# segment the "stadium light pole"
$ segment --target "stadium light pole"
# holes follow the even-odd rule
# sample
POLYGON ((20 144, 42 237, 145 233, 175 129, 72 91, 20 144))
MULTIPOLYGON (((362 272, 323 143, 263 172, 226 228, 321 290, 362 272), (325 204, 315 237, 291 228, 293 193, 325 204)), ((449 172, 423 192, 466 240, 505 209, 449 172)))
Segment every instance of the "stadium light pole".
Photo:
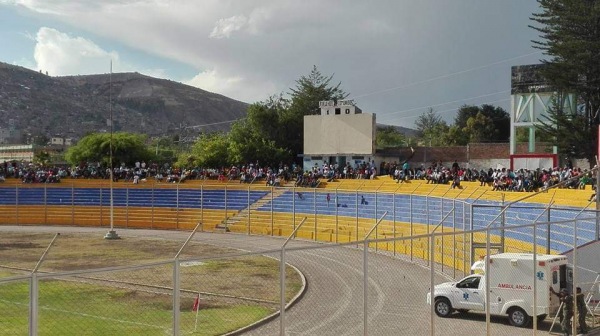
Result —
POLYGON ((109 184, 110 188, 110 230, 105 234, 104 239, 114 240, 120 238, 114 229, 114 214, 113 191, 113 127, 113 122, 112 99, 112 58, 110 62, 109 87, 109 108, 110 114, 109 118, 110 126, 109 153, 109 164, 110 172, 109 174, 110 180, 109 184))

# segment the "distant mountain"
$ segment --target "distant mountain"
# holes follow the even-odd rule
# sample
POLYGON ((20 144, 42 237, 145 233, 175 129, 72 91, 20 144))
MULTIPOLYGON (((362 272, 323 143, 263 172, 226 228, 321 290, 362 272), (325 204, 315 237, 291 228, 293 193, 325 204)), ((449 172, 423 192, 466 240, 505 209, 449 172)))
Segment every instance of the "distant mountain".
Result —
POLYGON ((183 136, 196 134, 201 131, 208 132, 230 130, 231 122, 245 116, 249 104, 173 81, 155 78, 136 73, 126 73, 57 77, 53 77, 21 67, 0 62, 0 128, 7 128, 9 119, 13 119, 15 127, 26 134, 69 137, 79 138, 90 132, 109 131, 110 101, 112 100, 112 111, 115 131, 121 130, 156 135, 178 134, 183 136))
POLYGON ((380 129, 388 127, 392 127, 398 132, 406 136, 407 137, 415 137, 418 135, 418 131, 414 129, 404 127, 400 126, 381 124, 377 123, 376 125, 377 129, 380 129))

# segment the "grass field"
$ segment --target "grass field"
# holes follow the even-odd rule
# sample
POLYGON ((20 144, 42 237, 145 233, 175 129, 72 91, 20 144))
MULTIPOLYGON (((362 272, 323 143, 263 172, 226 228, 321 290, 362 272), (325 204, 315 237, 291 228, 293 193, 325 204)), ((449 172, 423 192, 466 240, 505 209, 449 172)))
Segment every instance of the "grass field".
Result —
MULTIPOLYGON (((167 264, 134 270, 90 273, 74 276, 53 276, 39 281, 39 335, 162 335, 172 333, 172 264, 167 264)), ((185 263, 180 266, 181 289, 180 332, 201 335, 219 335, 242 327, 279 310, 279 262, 263 256, 235 256, 239 251, 202 244, 192 243, 185 250, 183 258, 198 258, 199 262, 185 263), (196 291, 200 293, 200 303, 196 328, 196 313, 192 309, 196 291)), ((182 242, 157 239, 126 238, 119 241, 107 241, 97 236, 77 234, 60 236, 40 269, 41 274, 71 270, 93 269, 118 265, 133 265, 172 258, 182 242)), ((3 278, 30 272, 52 238, 52 235, 7 233, 0 240, 0 310, 3 316, 0 320, 0 335, 15 335, 28 334, 29 281, 1 282, 3 278)), ((286 296, 289 301, 301 288, 301 278, 289 266, 286 270, 286 296)))

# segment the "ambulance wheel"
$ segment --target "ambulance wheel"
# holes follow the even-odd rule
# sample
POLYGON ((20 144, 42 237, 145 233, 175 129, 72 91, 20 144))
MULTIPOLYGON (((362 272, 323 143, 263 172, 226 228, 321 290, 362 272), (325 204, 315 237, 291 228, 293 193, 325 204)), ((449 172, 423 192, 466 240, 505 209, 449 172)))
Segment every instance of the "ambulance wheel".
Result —
POLYGON ((530 321, 530 316, 522 309, 518 307, 514 307, 516 308, 511 308, 508 312, 509 321, 511 325, 518 327, 526 327, 529 325, 530 321))
POLYGON ((443 298, 437 298, 435 301, 435 305, 434 307, 436 315, 440 316, 441 317, 448 317, 452 312, 452 307, 450 302, 447 298, 441 297, 443 298))

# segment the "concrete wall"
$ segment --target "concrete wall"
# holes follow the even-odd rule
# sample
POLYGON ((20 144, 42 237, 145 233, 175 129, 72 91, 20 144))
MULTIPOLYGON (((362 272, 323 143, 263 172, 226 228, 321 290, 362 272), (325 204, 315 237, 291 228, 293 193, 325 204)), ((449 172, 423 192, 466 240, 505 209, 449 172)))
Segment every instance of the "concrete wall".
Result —
POLYGON ((316 115, 309 115, 304 117, 304 155, 308 156, 312 155, 317 156, 322 155, 326 156, 347 155, 372 155, 374 152, 375 128, 375 115, 366 113, 361 114, 339 115, 330 115, 326 116, 316 115))
MULTIPOLYGON (((587 293, 590 289, 600 273, 600 254, 600 241, 593 241, 578 248, 577 259, 578 270, 577 277, 577 286, 581 287, 583 291, 587 293)), ((598 286, 594 286, 594 301, 600 300, 600 295, 598 286)), ((569 260, 569 263, 572 264, 573 258, 573 253, 572 250, 565 253, 569 260)))
MULTIPOLYGON (((416 168, 422 165, 425 169, 433 164, 431 163, 441 161, 443 166, 450 167, 455 160, 463 167, 481 170, 479 169, 500 168, 510 168, 510 152, 509 143, 480 143, 463 146, 431 147, 414 147, 415 153, 410 162, 411 167, 416 168)), ((411 153, 410 148, 397 148, 393 149, 377 150, 375 160, 379 166, 380 161, 401 163, 409 157, 411 153)), ((551 146, 539 142, 536 146, 536 154, 546 154, 551 153, 551 146)), ((523 143, 517 146, 517 154, 528 154, 528 144, 523 143)), ((589 166, 585 160, 574 161, 574 165, 579 167, 586 168, 589 166)))

